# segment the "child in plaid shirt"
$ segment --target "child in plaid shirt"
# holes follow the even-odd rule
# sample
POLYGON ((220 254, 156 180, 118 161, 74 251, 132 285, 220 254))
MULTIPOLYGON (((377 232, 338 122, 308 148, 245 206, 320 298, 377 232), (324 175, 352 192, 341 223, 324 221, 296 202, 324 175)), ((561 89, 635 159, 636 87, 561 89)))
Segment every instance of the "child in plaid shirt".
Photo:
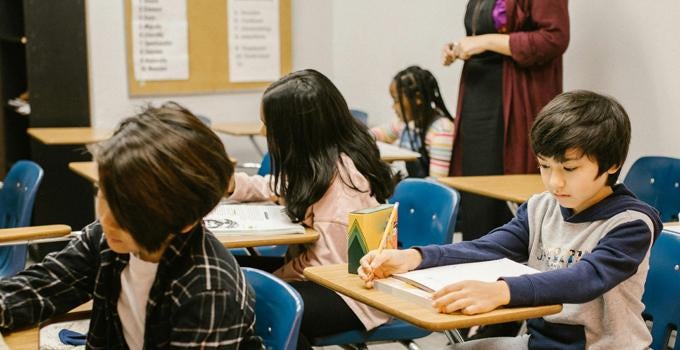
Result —
POLYGON ((203 227, 202 219, 220 200, 233 173, 233 167, 218 137, 186 109, 174 103, 168 103, 159 108, 150 107, 121 123, 112 138, 90 147, 98 166, 97 220, 83 229, 83 234, 74 240, 62 251, 48 255, 44 260, 13 277, 0 281, 0 328, 15 328, 34 325, 53 316, 64 313, 90 299, 94 300, 86 346, 91 349, 194 348, 218 349, 263 348, 261 339, 254 334, 254 295, 233 257, 212 234, 203 227))

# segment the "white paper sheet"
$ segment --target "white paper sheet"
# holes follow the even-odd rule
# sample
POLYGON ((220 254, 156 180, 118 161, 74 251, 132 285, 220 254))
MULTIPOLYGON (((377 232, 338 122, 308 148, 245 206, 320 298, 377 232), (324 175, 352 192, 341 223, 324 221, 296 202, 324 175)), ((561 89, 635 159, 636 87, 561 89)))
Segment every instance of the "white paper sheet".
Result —
POLYGON ((229 81, 234 82, 265 82, 277 80, 281 75, 280 57, 279 4, 279 0, 229 0, 227 9, 229 65, 229 81))
POLYGON ((535 269, 508 259, 504 258, 498 260, 442 266, 408 272, 394 275, 395 278, 427 287, 433 291, 436 291, 450 284, 466 280, 471 280, 489 282, 494 282, 500 277, 511 277, 541 272, 535 269))
POLYGON ((204 218, 204 223, 209 230, 215 234, 252 234, 256 235, 265 234, 298 233, 304 233, 304 228, 302 225, 293 223, 284 211, 284 206, 274 205, 226 204, 222 203, 204 218))
POLYGON ((188 26, 186 0, 132 0, 132 39, 134 72, 136 81, 159 80, 187 80, 189 76, 188 35, 188 26))

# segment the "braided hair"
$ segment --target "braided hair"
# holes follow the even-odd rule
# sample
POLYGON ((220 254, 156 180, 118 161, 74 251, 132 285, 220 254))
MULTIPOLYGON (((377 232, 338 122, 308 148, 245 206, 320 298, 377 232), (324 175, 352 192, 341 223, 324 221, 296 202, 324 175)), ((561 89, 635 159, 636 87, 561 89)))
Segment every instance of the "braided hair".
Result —
POLYGON ((441 116, 453 120, 452 116, 448 110, 442 98, 438 84, 431 72, 418 66, 409 66, 409 67, 397 73, 393 79, 401 112, 401 117, 405 124, 405 130, 408 134, 412 150, 417 151, 423 155, 420 159, 427 170, 430 158, 425 145, 425 138, 428 128, 435 120, 441 116), (414 131, 410 126, 404 108, 404 99, 408 99, 411 109, 411 118, 414 123, 414 131), (415 145, 416 133, 420 138, 420 146, 417 150, 415 145))

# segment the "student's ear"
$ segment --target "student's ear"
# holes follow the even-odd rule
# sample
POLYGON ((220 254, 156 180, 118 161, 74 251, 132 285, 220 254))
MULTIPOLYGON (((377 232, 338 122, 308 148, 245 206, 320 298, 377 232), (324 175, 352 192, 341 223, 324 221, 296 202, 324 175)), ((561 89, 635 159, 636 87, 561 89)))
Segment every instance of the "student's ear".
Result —
POLYGON ((607 172, 610 175, 615 173, 619 171, 621 167, 620 165, 614 165, 608 169, 607 172))

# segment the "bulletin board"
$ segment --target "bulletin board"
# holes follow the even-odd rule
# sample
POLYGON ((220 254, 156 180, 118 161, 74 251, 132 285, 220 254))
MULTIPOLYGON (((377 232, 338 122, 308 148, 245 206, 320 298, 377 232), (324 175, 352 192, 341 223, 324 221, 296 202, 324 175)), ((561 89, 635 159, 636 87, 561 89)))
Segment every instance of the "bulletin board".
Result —
MULTIPOLYGON (((183 94, 262 89, 269 85, 272 81, 254 82, 229 82, 228 28, 227 21, 227 0, 186 0, 188 29, 189 80, 177 80, 137 81, 135 78, 132 48, 132 0, 125 0, 125 16, 127 59, 127 69, 129 92, 130 96, 183 94)), ((290 72, 292 68, 291 41, 291 0, 279 0, 280 67, 282 76, 290 72)))

